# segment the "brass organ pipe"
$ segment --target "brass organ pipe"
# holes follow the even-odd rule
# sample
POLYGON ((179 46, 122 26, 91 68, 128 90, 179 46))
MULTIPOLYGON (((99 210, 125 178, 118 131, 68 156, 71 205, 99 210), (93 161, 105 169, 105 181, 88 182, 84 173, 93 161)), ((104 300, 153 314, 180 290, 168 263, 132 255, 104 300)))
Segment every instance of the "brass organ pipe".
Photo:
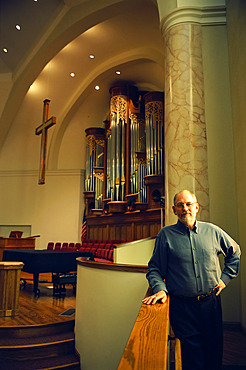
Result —
POLYGON ((150 143, 150 174, 153 174, 153 128, 152 115, 150 115, 149 126, 150 143))
POLYGON ((162 174, 164 173, 163 162, 163 141, 164 139, 163 134, 163 130, 164 130, 162 122, 160 124, 161 129, 160 130, 160 173, 162 174))
POLYGON ((125 198, 125 122, 126 121, 122 120, 122 147, 121 151, 122 155, 121 160, 121 200, 123 201, 125 198))
POLYGON ((116 126, 115 128, 116 122, 116 118, 117 114, 113 113, 112 121, 111 126, 112 124, 111 131, 112 136, 111 149, 112 149, 111 156, 111 160, 112 166, 111 164, 112 174, 112 183, 111 196, 111 200, 115 200, 115 142, 116 126))
POLYGON ((107 198, 110 198, 111 196, 111 191, 110 187, 111 183, 111 170, 110 166, 111 156, 111 133, 108 137, 107 148, 108 148, 107 157, 107 198))
POLYGON ((157 121, 157 147, 158 163, 158 174, 162 173, 160 171, 161 166, 160 161, 160 121, 157 121))
POLYGON ((146 120, 146 159, 147 173, 149 176, 150 172, 150 150, 149 146, 150 142, 149 137, 149 116, 146 120))
POLYGON ((156 121, 156 125, 154 129, 155 135, 155 172, 153 173, 158 174, 158 125, 156 121))
POLYGON ((116 201, 119 201, 120 180, 120 158, 119 154, 120 150, 120 129, 121 123, 119 118, 118 121, 115 127, 116 129, 116 138, 117 142, 116 149, 116 183, 115 181, 116 189, 116 201))
POLYGON ((133 121, 132 126, 132 136, 133 134, 132 143, 131 151, 132 155, 132 193, 136 192, 135 191, 135 163, 134 159, 135 147, 135 125, 133 121))
POLYGON ((130 135, 131 145, 130 147, 131 151, 130 156, 131 160, 130 171, 130 191, 132 195, 133 192, 132 178, 133 168, 132 161, 133 163, 132 156, 132 140, 133 136, 132 129, 132 121, 133 120, 129 119, 130 131, 130 135))

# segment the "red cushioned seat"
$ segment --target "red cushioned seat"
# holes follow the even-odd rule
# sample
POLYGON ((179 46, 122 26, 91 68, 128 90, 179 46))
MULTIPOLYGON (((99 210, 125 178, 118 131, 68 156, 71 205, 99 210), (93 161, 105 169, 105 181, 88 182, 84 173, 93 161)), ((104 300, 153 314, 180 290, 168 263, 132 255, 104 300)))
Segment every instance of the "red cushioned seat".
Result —
POLYGON ((62 242, 61 250, 62 250, 65 251, 63 250, 68 250, 68 242, 64 242, 63 244, 62 242))
POLYGON ((60 250, 61 248, 61 242, 56 242, 55 244, 55 248, 53 249, 57 250, 60 250))
POLYGON ((47 249, 48 250, 53 250, 54 248, 54 242, 48 242, 47 249))
POLYGON ((82 246, 82 244, 80 243, 75 243, 76 250, 79 250, 82 246))
POLYGON ((113 261, 113 254, 114 250, 112 249, 110 249, 107 257, 108 260, 113 261))

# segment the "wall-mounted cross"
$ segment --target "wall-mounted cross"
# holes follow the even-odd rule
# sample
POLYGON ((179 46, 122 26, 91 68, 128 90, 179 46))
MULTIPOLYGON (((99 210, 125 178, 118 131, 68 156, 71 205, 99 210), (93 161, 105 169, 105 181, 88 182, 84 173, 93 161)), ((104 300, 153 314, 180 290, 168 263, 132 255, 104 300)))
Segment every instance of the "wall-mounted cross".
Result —
POLYGON ((40 159, 39 180, 38 184, 45 184, 45 174, 46 162, 47 142, 47 136, 48 132, 47 131, 52 125, 56 124, 56 117, 54 117, 48 118, 49 114, 50 99, 46 99, 43 103, 44 103, 43 116, 43 122, 40 126, 36 128, 35 132, 36 136, 41 134, 41 142, 40 159))

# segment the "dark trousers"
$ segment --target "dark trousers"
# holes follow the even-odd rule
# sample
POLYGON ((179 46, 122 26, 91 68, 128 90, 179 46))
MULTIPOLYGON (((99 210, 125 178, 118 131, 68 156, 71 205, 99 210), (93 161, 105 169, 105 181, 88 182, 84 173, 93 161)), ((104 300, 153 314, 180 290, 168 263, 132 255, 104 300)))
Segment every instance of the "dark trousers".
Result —
POLYGON ((181 345, 182 370, 221 370, 222 366, 223 344, 222 313, 220 296, 213 294, 199 301, 195 299, 174 296, 170 296, 170 322, 173 330, 176 337, 180 339, 181 345))

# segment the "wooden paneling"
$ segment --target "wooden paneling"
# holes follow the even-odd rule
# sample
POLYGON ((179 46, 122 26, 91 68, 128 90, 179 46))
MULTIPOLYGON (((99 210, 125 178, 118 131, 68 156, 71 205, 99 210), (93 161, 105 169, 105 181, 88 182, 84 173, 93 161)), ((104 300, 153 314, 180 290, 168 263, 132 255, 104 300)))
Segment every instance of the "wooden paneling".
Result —
POLYGON ((141 211, 128 212, 121 214, 109 214, 97 216, 90 216, 87 218, 88 234, 87 239, 124 240, 138 240, 144 238, 155 236, 157 235, 161 227, 161 209, 152 209, 145 211, 139 212, 141 211))

